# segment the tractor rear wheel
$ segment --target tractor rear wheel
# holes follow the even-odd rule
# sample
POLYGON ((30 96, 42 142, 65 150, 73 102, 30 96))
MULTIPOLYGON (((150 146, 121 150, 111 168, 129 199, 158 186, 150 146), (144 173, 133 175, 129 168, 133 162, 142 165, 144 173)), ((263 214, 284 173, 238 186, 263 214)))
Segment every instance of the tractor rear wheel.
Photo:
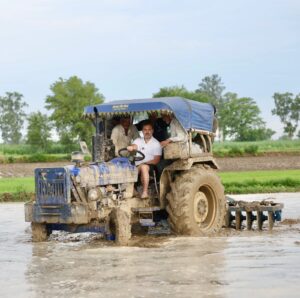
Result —
POLYGON ((111 233, 115 235, 115 243, 121 246, 127 246, 131 237, 131 221, 130 214, 127 212, 119 208, 114 208, 110 214, 110 227, 111 233))
POLYGON ((206 165, 194 165, 190 170, 184 171, 177 175, 174 182, 171 185, 171 190, 167 195, 168 204, 167 209, 169 216, 169 223, 172 229, 176 234, 187 235, 212 235, 219 231, 224 223, 226 202, 224 192, 224 188, 219 178, 215 173, 215 171, 206 165))

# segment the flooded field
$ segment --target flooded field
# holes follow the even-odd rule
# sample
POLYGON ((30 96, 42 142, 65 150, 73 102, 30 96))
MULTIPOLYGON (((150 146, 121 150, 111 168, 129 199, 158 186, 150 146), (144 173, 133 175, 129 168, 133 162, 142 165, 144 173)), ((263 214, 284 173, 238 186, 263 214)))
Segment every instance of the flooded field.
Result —
MULTIPOLYGON (((163 238, 145 238, 145 242, 153 242, 152 248, 138 247, 117 247, 110 243, 99 240, 97 236, 89 234, 75 235, 57 234, 46 243, 31 243, 29 224, 24 222, 23 203, 0 204, 0 297, 174 297, 299 297, 300 289, 300 224, 295 219, 300 219, 300 192, 290 194, 271 194, 280 202, 285 204, 283 215, 284 223, 276 226, 272 232, 266 230, 262 232, 255 231, 227 232, 222 237, 206 238, 173 237, 163 238)), ((232 196, 238 199, 253 200, 268 198, 270 195, 260 195, 232 196)))

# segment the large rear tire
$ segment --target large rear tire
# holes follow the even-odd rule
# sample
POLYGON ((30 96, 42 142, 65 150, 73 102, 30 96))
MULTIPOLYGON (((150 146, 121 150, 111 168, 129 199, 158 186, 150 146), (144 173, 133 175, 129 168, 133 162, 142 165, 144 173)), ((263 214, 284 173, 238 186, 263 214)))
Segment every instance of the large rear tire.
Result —
POLYGON ((114 208, 110 214, 110 228, 111 232, 115 235, 115 241, 117 245, 124 246, 128 246, 130 238, 131 238, 131 221, 130 214, 127 212, 119 208, 114 208))
POLYGON ((208 166, 204 165, 195 165, 190 170, 182 171, 171 185, 171 190, 167 195, 168 206, 167 207, 167 211, 169 215, 169 223, 174 233, 184 235, 212 235, 216 233, 221 229, 224 222, 226 202, 224 192, 224 188, 219 178, 215 173, 215 171, 208 166))

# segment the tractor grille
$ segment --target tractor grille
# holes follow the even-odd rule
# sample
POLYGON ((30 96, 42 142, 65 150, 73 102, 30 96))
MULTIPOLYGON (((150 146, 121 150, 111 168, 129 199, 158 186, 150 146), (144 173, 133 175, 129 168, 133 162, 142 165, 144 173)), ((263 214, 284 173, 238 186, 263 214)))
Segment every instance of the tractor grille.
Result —
POLYGON ((43 205, 64 204, 68 203, 70 195, 70 178, 68 171, 64 168, 47 168, 45 169, 39 168, 35 170, 36 194, 36 200, 38 203, 43 205))
POLYGON ((65 190, 64 185, 65 187, 64 179, 63 181, 59 180, 54 181, 50 182, 40 180, 39 182, 38 180, 38 189, 37 193, 40 198, 43 199, 47 199, 51 197, 65 197, 65 190))

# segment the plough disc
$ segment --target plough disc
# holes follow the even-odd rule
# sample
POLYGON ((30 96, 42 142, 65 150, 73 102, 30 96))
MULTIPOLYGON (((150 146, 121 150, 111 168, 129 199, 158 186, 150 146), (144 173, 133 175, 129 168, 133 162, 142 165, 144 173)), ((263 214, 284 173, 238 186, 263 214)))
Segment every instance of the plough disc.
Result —
POLYGON ((243 222, 246 221, 246 230, 252 230, 253 226, 253 222, 256 221, 257 229, 262 231, 264 224, 264 222, 268 222, 268 229, 271 230, 273 229, 275 221, 281 221, 281 213, 284 206, 282 203, 275 203, 271 198, 261 201, 254 201, 250 202, 242 201, 237 201, 227 196, 227 211, 225 219, 225 228, 234 227, 238 230, 241 230, 243 226, 243 222))

